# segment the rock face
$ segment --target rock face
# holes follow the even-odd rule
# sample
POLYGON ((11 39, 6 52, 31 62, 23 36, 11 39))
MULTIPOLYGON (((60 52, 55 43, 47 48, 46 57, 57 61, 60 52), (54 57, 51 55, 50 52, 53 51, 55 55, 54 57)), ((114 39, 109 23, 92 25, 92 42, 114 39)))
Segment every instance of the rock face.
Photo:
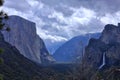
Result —
POLYGON ((87 45, 89 40, 91 37, 96 38, 98 38, 100 34, 101 33, 96 33, 92 34, 88 34, 80 36, 75 37, 68 41, 59 48, 57 49, 53 55, 53 56, 57 62, 63 62, 61 63, 68 62, 76 62, 80 60, 81 60, 82 54, 84 51, 85 46, 87 45))
POLYGON ((31 80, 31 78, 35 75, 39 75, 40 77, 40 73, 36 73, 39 72, 40 72, 40 67, 38 66, 33 62, 26 58, 21 54, 20 53, 17 49, 18 48, 16 48, 10 44, 4 41, 4 39, 2 34, 0 31, 0 49, 4 50, 3 51, 0 55, 0 59, 1 58, 5 61, 1 64, 0 65, 0 73, 4 75, 4 79, 7 80, 13 80, 17 79, 20 80, 24 80, 28 79, 26 80, 31 80))
POLYGON ((102 33, 102 34, 99 39, 90 39, 88 46, 86 47, 83 61, 85 65, 86 66, 91 67, 97 69, 101 69, 105 67, 109 67, 115 65, 120 65, 120 24, 117 25, 119 26, 111 25, 113 24, 109 24, 107 25, 106 25, 102 33))
POLYGON ((29 21, 17 16, 10 16, 8 20, 4 22, 6 23, 6 24, 10 26, 11 30, 10 32, 3 32, 5 40, 17 48, 20 52, 20 53, 29 59, 30 59, 38 63, 53 62, 54 60, 50 55, 47 50, 43 41, 36 33, 35 23, 29 21))
POLYGON ((57 80, 62 80, 63 78, 66 79, 66 75, 67 77, 69 73, 75 65, 66 65, 68 64, 64 65, 65 64, 61 65, 57 65, 51 64, 46 66, 45 64, 45 66, 42 64, 38 64, 28 59, 21 54, 16 47, 13 46, 4 40, 3 36, 0 31, 0 48, 4 52, 0 53, 0 60, 2 57, 3 61, 4 62, 0 63, 0 74, 2 74, 4 79, 5 80, 48 80, 52 79, 51 80, 55 78, 57 80), (50 78, 51 77, 53 78, 50 78))
POLYGON ((120 43, 120 34, 119 36, 120 32, 120 25, 118 23, 118 26, 112 25, 113 24, 109 24, 105 26, 105 29, 104 29, 102 34, 100 38, 101 41, 107 44, 114 42, 116 42, 120 43))

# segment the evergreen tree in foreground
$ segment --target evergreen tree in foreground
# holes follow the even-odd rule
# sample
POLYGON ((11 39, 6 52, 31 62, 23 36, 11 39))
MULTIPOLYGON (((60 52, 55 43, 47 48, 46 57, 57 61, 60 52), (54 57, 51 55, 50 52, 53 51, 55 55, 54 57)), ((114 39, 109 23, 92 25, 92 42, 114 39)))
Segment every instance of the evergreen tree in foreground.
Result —
MULTIPOLYGON (((2 11, 0 11, 0 31, 10 31, 10 28, 9 27, 4 24, 6 23, 3 23, 3 19, 6 19, 4 20, 8 19, 8 17, 6 13, 2 11)), ((0 56, 0 66, 1 65, 2 65, 4 61, 0 56)), ((4 1, 5 0, 0 0, 0 7, 3 5, 4 1)), ((3 76, 0 72, 0 80, 3 80, 3 76)), ((3 53, 3 49, 1 47, 0 50, 0 55, 3 53)))

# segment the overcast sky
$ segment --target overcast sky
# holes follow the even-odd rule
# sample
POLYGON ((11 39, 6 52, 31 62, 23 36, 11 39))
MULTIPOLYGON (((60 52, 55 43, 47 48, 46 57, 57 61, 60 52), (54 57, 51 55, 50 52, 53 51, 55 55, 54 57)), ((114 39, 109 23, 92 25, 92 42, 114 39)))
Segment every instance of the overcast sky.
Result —
POLYGON ((75 36, 88 33, 93 33, 102 31, 104 27, 104 25, 109 23, 112 24, 117 24, 120 20, 120 0, 5 0, 5 3, 3 8, 8 14, 9 15, 18 15, 36 23, 37 27, 37 32, 40 36, 43 39, 47 42, 49 40, 52 42, 59 42, 66 41, 75 36))

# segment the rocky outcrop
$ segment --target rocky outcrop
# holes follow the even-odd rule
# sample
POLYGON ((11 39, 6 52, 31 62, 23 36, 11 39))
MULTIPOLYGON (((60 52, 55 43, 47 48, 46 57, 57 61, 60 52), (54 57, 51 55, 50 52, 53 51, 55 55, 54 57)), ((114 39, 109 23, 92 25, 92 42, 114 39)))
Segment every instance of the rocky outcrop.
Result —
POLYGON ((111 25, 113 24, 109 24, 105 26, 105 29, 104 29, 100 38, 100 40, 106 44, 113 43, 115 42, 116 44, 116 42, 119 43, 120 43, 120 24, 117 25, 119 26, 111 25))
POLYGON ((29 21, 22 18, 18 16, 10 16, 8 20, 4 22, 11 28, 11 31, 9 32, 3 32, 5 39, 5 40, 17 48, 20 52, 20 53, 29 59, 30 59, 38 63, 51 62, 55 61, 54 60, 50 55, 46 48, 46 47, 43 41, 36 33, 35 23, 29 21))
POLYGON ((117 66, 120 65, 120 24, 117 25, 119 26, 111 25, 113 24, 110 24, 106 25, 102 33, 102 34, 99 39, 90 39, 88 46, 86 47, 83 61, 85 66, 88 66, 90 69, 90 67, 96 69, 101 69, 107 67, 113 66, 117 66))
POLYGON ((63 62, 61 63, 68 62, 66 63, 73 62, 79 62, 82 58, 82 53, 84 53, 84 49, 86 45, 87 45, 89 40, 91 37, 96 38, 98 38, 100 35, 100 33, 95 33, 93 34, 88 34, 75 37, 65 43, 59 48, 57 49, 53 55, 53 56, 57 62, 63 62))

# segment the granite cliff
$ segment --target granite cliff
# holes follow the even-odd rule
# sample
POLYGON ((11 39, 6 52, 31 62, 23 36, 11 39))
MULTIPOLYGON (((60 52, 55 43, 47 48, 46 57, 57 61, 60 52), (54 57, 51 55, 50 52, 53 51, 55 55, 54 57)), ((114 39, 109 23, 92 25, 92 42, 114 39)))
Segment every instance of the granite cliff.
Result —
POLYGON ((99 77, 100 75, 102 79, 107 80, 113 80, 114 78, 116 76, 113 76, 117 73, 117 79, 114 80, 120 79, 120 76, 118 74, 120 74, 119 70, 120 68, 120 24, 117 25, 119 26, 111 25, 113 24, 109 24, 107 25, 106 25, 99 39, 96 39, 92 38, 89 40, 89 44, 86 46, 84 55, 82 63, 83 71, 84 71, 84 75, 88 75, 87 80, 99 80, 94 78, 96 77, 97 79, 99 74, 99 77), (112 76, 113 78, 109 78, 112 76), (115 73, 112 72, 114 71, 115 73))
POLYGON ((3 52, 0 54, 0 58, 4 59, 3 60, 3 62, 4 63, 0 64, 0 74, 4 75, 4 80, 15 80, 15 79, 19 80, 23 79, 21 80, 27 80, 25 79, 30 80, 31 80, 31 78, 37 75, 41 76, 39 75, 41 74, 37 72, 40 72, 40 66, 39 66, 30 60, 26 58, 21 54, 20 53, 17 49, 18 48, 16 48, 4 40, 2 33, 0 31, 0 50, 1 48, 3 52))
POLYGON ((85 61, 86 65, 90 65, 100 69, 106 66, 119 65, 120 63, 120 52, 119 54, 120 50, 120 24, 117 25, 119 26, 111 25, 113 24, 109 24, 107 25, 106 25, 99 39, 90 39, 89 43, 85 50, 84 60, 82 61, 85 61))
MULTIPOLYGON (((1 63, 0 64, 0 76, 4 75, 3 76, 3 79, 6 80, 51 80, 56 79, 54 80, 59 80, 63 79, 66 80, 67 76, 71 75, 69 73, 75 65, 69 65, 65 64, 67 65, 62 64, 58 65, 52 64, 48 65, 47 63, 47 66, 42 64, 38 64, 34 62, 23 56, 15 46, 13 46, 4 40, 3 36, 0 31, 0 48, 2 51, 2 53, 0 53, 0 59, 2 59, 1 63)), ((68 78, 67 80, 69 80, 68 78)))
POLYGON ((22 18, 18 16, 10 16, 8 20, 4 22, 11 28, 11 31, 9 32, 3 32, 3 33, 5 40, 17 48, 20 52, 20 53, 29 59, 34 61, 38 63, 46 63, 53 62, 54 60, 50 55, 46 48, 46 47, 42 39, 37 35, 35 25, 36 27, 35 23, 29 21, 22 18))

